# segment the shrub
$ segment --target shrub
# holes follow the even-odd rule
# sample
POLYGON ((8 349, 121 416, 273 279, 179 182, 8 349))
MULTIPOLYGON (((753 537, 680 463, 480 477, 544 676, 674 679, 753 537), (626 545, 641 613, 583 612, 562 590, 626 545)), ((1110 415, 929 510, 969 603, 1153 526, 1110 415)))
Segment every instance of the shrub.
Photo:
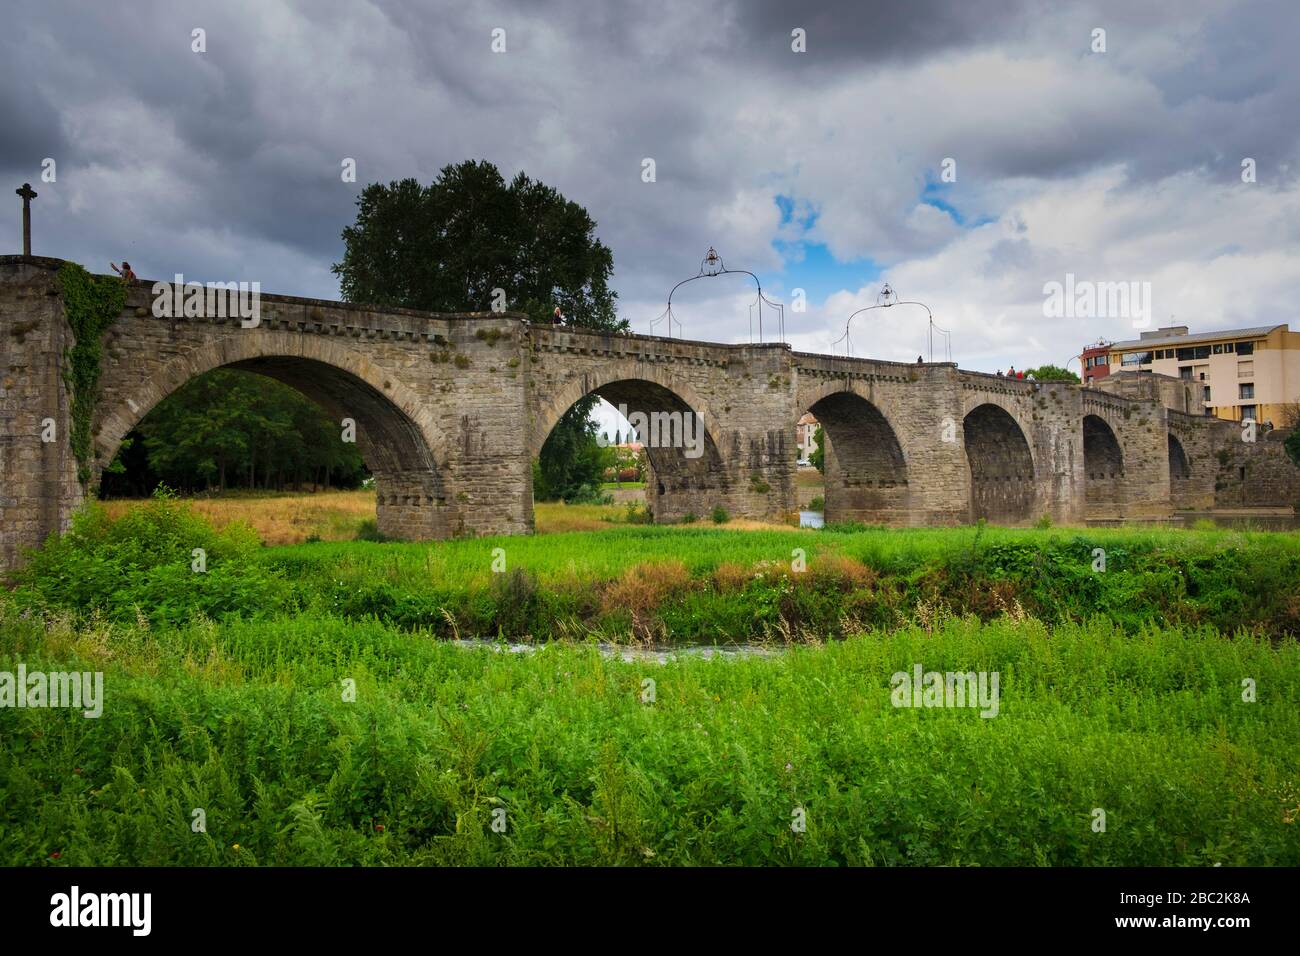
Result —
POLYGON ((61 537, 53 535, 18 574, 19 603, 44 610, 64 609, 83 615, 98 611, 115 620, 135 620, 138 611, 152 622, 184 622, 196 612, 213 618, 230 614, 253 615, 280 609, 289 591, 281 579, 258 562, 259 540, 249 526, 234 522, 219 532, 162 486, 152 500, 114 520, 94 501, 75 514, 70 531, 61 537))
POLYGON ((818 512, 825 512, 825 503, 824 496, 815 496, 809 503, 808 510, 818 512))
POLYGON ((603 604, 610 611, 625 609, 643 613, 656 609, 668 598, 678 595, 689 587, 691 578, 688 570, 680 560, 646 562, 627 568, 619 578, 606 587, 603 604))
POLYGON ((720 505, 714 507, 711 515, 712 519, 715 524, 725 524, 729 519, 729 515, 725 508, 720 505))
POLYGON ((694 512, 688 511, 681 517, 680 522, 683 524, 692 524, 698 521, 698 517, 694 512))

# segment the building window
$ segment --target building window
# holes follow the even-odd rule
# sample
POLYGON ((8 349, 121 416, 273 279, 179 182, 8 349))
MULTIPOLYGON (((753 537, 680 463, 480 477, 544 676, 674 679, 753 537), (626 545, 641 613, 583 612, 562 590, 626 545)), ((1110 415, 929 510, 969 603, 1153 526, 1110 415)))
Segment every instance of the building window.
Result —
POLYGON ((1206 359, 1210 357, 1210 346, 1199 346, 1197 347, 1191 347, 1177 348, 1176 353, 1177 359, 1181 361, 1188 361, 1206 359))
POLYGON ((1148 364, 1152 361, 1152 352, 1132 352, 1123 354, 1121 363, 1123 367, 1148 364))
POLYGON ((1224 345, 1224 350, 1225 354, 1234 353, 1234 343, 1229 342, 1224 345))
POLYGON ((1192 380, 1192 366, 1181 366, 1179 369, 1179 375, 1181 379, 1189 381, 1192 380))
POLYGON ((1254 348, 1254 342, 1240 342, 1236 344, 1236 354, 1241 355, 1249 355, 1253 354, 1254 348))
POLYGON ((1238 361, 1238 377, 1240 378, 1253 376, 1253 361, 1238 361))
POLYGON ((1203 387, 1203 402, 1211 402, 1211 387, 1207 385, 1203 387))
POLYGON ((1239 399, 1253 399, 1255 396, 1253 383, 1239 383, 1239 399))
POLYGON ((1223 346, 1220 344, 1216 344, 1212 346, 1212 354, 1223 354, 1223 346))
POLYGON ((1241 407, 1241 420, 1256 420, 1256 405, 1245 405, 1241 407))

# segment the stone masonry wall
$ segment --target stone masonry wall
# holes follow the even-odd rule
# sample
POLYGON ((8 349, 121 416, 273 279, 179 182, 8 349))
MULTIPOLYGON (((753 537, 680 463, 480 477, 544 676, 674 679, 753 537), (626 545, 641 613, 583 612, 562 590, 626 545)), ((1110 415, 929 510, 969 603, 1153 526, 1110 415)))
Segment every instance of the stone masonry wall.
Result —
POLYGON ((1216 479, 1214 504, 1218 508, 1272 507, 1292 507, 1300 509, 1300 468, 1287 456, 1283 443, 1290 432, 1277 429, 1264 433, 1257 432, 1254 443, 1242 441, 1238 435, 1233 435, 1234 440, 1224 441, 1216 453, 1218 472, 1216 479))
POLYGON ((64 530, 82 495, 68 441, 68 396, 61 372, 63 351, 71 342, 71 332, 63 316, 59 287, 54 273, 59 261, 37 259, 25 264, 10 256, 0 267, 0 569, 18 564, 22 548, 39 545, 51 532, 64 530), (43 441, 47 419, 53 421, 52 441, 43 441))

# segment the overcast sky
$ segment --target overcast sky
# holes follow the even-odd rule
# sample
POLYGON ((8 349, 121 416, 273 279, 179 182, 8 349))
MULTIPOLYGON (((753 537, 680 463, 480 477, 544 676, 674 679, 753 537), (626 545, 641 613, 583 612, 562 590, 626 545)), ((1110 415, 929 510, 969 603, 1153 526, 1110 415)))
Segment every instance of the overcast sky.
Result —
MULTIPOLYGON (((1175 321, 1196 330, 1291 321, 1300 288, 1300 163, 1300 2, 1238 2, 876 2, 430 3, 345 0, 83 3, 8 2, 0 42, 0 164, 6 184, 34 183, 34 252, 81 261, 102 271, 125 256, 142 277, 261 281, 263 291, 337 299, 336 262, 362 185, 412 176, 428 182, 443 165, 478 157, 553 185, 589 210, 614 254, 621 312, 639 332, 663 310, 667 290, 716 246, 729 268, 755 271, 772 299, 786 302, 787 338, 799 349, 829 351, 852 311, 875 302, 882 283, 930 306, 964 368, 1062 364, 1088 341, 1137 337, 1133 316, 1045 316, 1044 285, 1053 281, 1150 282, 1153 327, 1175 321), (356 159, 358 183, 342 182, 341 161, 356 159), (44 159, 56 160, 57 181, 40 182, 44 159), (194 29, 206 31, 206 52, 192 52, 194 29), (656 182, 642 182, 644 159, 654 159, 656 182), (505 30, 505 53, 491 50, 495 28, 505 30), (1242 182, 1245 158, 1254 159, 1255 183, 1242 182), (805 290, 807 311, 793 311, 795 289, 805 290), (806 52, 794 52, 793 30, 804 30, 806 52)), ((674 303, 687 338, 747 341, 748 279, 727 275, 690 284, 674 303)), ((853 354, 907 360, 927 351, 925 312, 901 306, 856 320, 853 354)), ((19 251, 19 202, 11 193, 11 214, 0 221, 0 246, 19 251)))

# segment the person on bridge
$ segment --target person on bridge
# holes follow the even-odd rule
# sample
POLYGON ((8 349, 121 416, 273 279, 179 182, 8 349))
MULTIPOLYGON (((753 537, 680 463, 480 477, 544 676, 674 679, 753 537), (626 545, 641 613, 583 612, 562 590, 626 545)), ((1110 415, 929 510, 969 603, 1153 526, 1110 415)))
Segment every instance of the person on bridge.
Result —
POLYGON ((112 269, 120 275, 125 281, 130 282, 136 281, 137 278, 130 266, 128 262, 124 260, 120 269, 115 263, 109 262, 112 269))
POLYGON ((556 306, 553 313, 552 323, 556 326, 560 326, 564 324, 564 317, 559 306, 556 306))

